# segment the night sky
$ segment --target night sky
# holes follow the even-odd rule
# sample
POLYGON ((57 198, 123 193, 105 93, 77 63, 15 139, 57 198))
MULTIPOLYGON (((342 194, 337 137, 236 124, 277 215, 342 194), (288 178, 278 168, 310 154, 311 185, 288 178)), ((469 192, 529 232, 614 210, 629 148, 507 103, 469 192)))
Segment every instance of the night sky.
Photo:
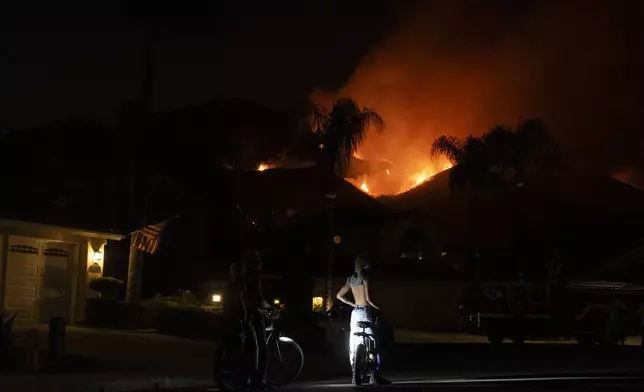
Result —
POLYGON ((170 109, 219 97, 236 97, 261 102, 276 108, 288 108, 309 95, 314 88, 335 89, 344 83, 366 51, 380 38, 393 14, 392 2, 372 1, 242 1, 221 0, 209 2, 199 0, 162 2, 170 4, 147 8, 145 17, 133 22, 122 2, 105 0, 70 2, 28 1, 3 2, 1 14, 4 53, 0 70, 0 84, 3 90, 0 99, 0 119, 14 127, 46 123, 70 114, 88 114, 109 118, 125 100, 134 99, 139 89, 142 72, 145 25, 160 30, 160 38, 155 53, 157 76, 154 86, 154 106, 156 110, 170 109))

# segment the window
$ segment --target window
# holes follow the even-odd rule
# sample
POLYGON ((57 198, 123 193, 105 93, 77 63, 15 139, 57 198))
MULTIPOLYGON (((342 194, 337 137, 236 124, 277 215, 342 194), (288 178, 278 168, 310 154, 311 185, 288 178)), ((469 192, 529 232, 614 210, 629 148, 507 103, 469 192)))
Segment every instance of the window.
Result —
POLYGON ((67 250, 63 249, 55 248, 48 248, 44 250, 43 254, 47 256, 56 257, 62 257, 66 258, 69 254, 67 250))
POLYGON ((37 255, 39 250, 38 248, 29 245, 25 245, 22 244, 18 245, 11 245, 9 249, 10 252, 15 253, 29 254, 33 254, 37 255))

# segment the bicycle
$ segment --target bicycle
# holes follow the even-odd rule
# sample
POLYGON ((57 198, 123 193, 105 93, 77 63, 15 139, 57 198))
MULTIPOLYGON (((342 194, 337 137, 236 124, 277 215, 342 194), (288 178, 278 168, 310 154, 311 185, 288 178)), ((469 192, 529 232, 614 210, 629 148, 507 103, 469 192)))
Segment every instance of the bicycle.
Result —
MULTIPOLYGON (((248 342, 254 343, 256 348, 256 336, 250 322, 244 322, 234 329, 223 339, 216 352, 214 374, 217 385, 224 391, 231 392, 247 387, 250 376, 249 371, 253 371, 247 361, 248 342)), ((263 312, 266 319, 267 369, 266 378, 267 384, 276 387, 284 386, 294 381, 299 375, 303 367, 304 355, 299 345, 292 339, 282 334, 279 325, 279 310, 271 309, 263 312)))
POLYGON ((366 333, 366 329, 371 328, 377 323, 377 318, 375 324, 370 321, 358 321, 357 326, 362 329, 362 332, 355 332, 354 335, 357 336, 362 337, 362 341, 357 346, 354 355, 354 366, 352 370, 352 381, 354 385, 358 386, 362 385, 364 378, 376 371, 379 363, 379 355, 376 350, 375 335, 366 333))

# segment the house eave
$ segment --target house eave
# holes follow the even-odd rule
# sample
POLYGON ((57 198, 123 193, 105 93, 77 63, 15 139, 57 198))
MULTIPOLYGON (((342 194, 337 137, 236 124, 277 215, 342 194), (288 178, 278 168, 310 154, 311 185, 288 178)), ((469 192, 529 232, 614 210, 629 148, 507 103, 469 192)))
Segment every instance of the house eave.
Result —
POLYGON ((0 228, 16 228, 26 230, 52 230, 61 232, 70 235, 91 238, 98 238, 119 241, 123 239, 127 234, 105 232, 75 228, 40 223, 10 219, 0 219, 0 228))

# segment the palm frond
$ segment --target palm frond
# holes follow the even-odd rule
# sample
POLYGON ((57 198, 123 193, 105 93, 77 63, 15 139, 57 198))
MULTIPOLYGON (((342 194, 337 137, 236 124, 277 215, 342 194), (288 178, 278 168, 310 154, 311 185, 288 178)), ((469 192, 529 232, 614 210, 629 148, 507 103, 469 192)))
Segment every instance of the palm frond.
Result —
POLYGON ((448 135, 442 135, 436 138, 432 144, 431 151, 431 157, 443 156, 447 158, 452 164, 457 164, 462 156, 463 150, 462 151, 463 144, 461 140, 456 137, 448 135))
POLYGON ((493 127, 481 137, 481 139, 485 146, 488 152, 492 170, 498 173, 504 172, 507 168, 511 166, 517 153, 517 136, 510 128, 503 125, 498 125, 493 127))
POLYGON ((349 97, 341 97, 334 101, 333 105, 329 111, 319 105, 312 106, 310 110, 311 128, 316 134, 320 135, 324 149, 327 163, 334 168, 337 175, 344 176, 355 152, 366 137, 367 131, 372 127, 381 133, 384 127, 384 122, 378 113, 372 109, 368 108, 361 109, 355 101, 349 97))
POLYGON ((385 130, 385 123, 381 116, 374 110, 370 108, 366 107, 362 111, 363 118, 369 127, 374 129, 376 132, 381 133, 385 130))

